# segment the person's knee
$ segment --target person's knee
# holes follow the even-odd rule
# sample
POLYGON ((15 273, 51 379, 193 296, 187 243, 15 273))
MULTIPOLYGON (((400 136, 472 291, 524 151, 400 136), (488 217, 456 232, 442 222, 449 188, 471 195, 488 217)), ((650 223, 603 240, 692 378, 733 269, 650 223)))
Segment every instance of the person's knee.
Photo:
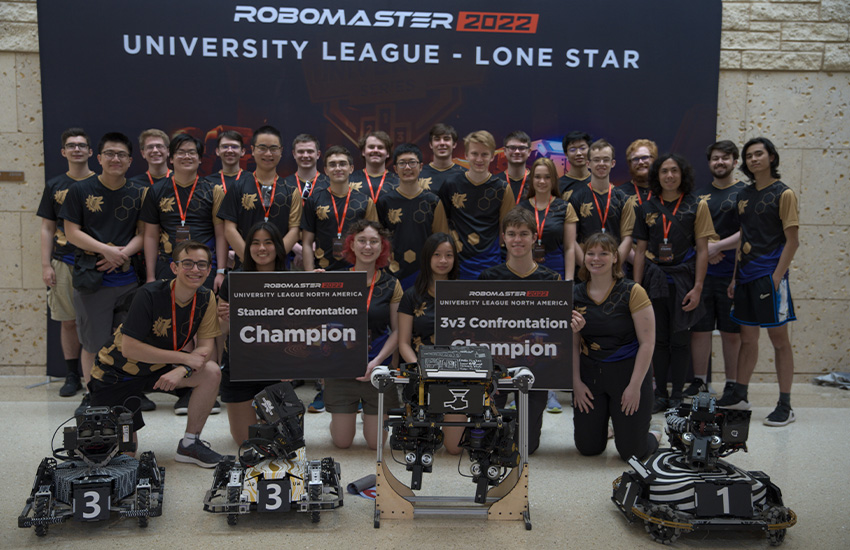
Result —
POLYGON ((779 330, 769 330, 768 333, 772 346, 777 350, 781 350, 790 348, 790 339, 787 330, 783 327, 778 327, 779 330))
POLYGON ((588 438, 574 438, 575 445, 580 454, 584 456, 596 456, 603 453, 607 445, 607 433, 604 438, 594 438, 591 440, 588 438))
POLYGON ((207 361, 202 369, 196 374, 200 375, 201 381, 207 384, 219 386, 221 379, 221 370, 218 364, 212 361, 207 361))

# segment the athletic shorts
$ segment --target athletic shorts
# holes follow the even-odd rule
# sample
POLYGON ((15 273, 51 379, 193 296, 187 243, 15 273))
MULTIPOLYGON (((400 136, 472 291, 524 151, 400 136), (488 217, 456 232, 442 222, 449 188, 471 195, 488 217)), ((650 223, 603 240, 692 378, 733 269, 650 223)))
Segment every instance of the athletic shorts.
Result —
POLYGON ((88 385, 91 396, 91 406, 123 406, 133 412, 134 432, 146 426, 140 408, 143 395, 154 391, 153 386, 161 376, 171 369, 167 367, 148 375, 130 378, 113 384, 108 384, 92 377, 88 385))
POLYGON ((49 288, 47 294, 48 305, 50 309, 52 320, 60 322, 77 320, 73 300, 73 295, 72 274, 73 266, 56 259, 51 259, 51 264, 55 273, 55 285, 49 288))
POLYGON ((277 381, 232 381, 230 377, 230 369, 228 364, 222 366, 220 389, 220 393, 221 401, 225 403, 239 403, 252 400, 260 392, 270 385, 277 383, 277 381))
MULTIPOLYGON (((363 382, 352 379, 326 379, 323 397, 327 411, 331 413, 358 413, 358 404, 362 401, 364 414, 378 415, 378 390, 369 382, 363 382)), ((384 409, 395 408, 399 406, 398 394, 395 387, 391 387, 384 393, 384 409)))
POLYGON ((780 326, 788 322, 796 320, 787 276, 782 279, 778 292, 774 287, 772 277, 768 275, 748 283, 736 285, 734 293, 734 302, 731 317, 733 321, 741 325, 769 327, 780 326))
POLYGON ((120 315, 115 311, 121 306, 128 305, 127 301, 138 286, 134 281, 133 283, 118 287, 102 287, 94 293, 83 294, 78 291, 74 291, 74 303, 76 311, 77 331, 82 346, 87 352, 96 353, 111 340, 115 329, 123 320, 126 314, 120 315))
POLYGON ((732 277, 722 277, 706 276, 701 296, 701 300, 705 307, 706 313, 690 330, 694 332, 712 332, 715 328, 720 331, 730 333, 740 333, 740 326, 732 320, 730 315, 733 301, 728 297, 727 290, 732 277))

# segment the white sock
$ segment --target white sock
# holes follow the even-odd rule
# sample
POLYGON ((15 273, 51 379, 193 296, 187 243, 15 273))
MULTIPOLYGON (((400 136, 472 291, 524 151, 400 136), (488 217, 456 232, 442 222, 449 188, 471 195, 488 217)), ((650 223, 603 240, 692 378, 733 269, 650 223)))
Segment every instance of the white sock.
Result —
POLYGON ((199 434, 195 434, 186 432, 182 440, 184 448, 191 445, 199 438, 199 434))
POLYGON ((736 379, 731 379, 727 378, 726 380, 726 384, 734 384, 736 383, 736 379))
POLYGON ((701 382, 706 383, 707 375, 708 374, 699 375, 695 374, 695 378, 700 380, 701 382))

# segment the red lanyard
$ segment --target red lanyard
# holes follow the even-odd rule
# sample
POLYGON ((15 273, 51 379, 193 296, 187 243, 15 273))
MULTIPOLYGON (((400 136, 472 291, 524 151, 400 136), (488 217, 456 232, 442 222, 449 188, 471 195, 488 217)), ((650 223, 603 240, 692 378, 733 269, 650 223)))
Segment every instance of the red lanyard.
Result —
POLYGON ((373 203, 376 203, 379 196, 385 180, 388 171, 385 170, 378 188, 377 193, 373 194, 371 182, 371 179, 367 172, 364 169, 364 174, 367 180, 367 183, 369 188, 369 192, 372 199, 373 203))
POLYGON ((268 207, 266 206, 263 200, 261 185, 254 172, 254 177, 256 186, 258 193, 258 197, 260 202, 263 207, 264 211, 264 221, 268 222, 270 209, 274 201, 275 192, 276 188, 276 184, 278 180, 278 176, 276 174, 273 181, 271 194, 268 207))
POLYGON ((546 221, 547 215, 553 201, 554 200, 550 200, 545 210, 544 217, 542 223, 539 218, 539 210, 536 203, 536 195, 535 197, 534 210, 537 227, 538 243, 542 242, 543 229, 546 221))
MULTIPOLYGON (((309 191, 307 198, 309 198, 314 190, 317 182, 318 176, 318 171, 314 178, 309 191)), ((302 185, 299 177, 297 173, 295 175, 297 186, 299 191, 302 195, 302 199, 304 198, 302 189, 302 185)), ((306 183, 311 183, 310 180, 306 180, 306 183)))
POLYGON ((602 223, 602 228, 601 230, 604 234, 606 231, 606 224, 610 206, 613 186, 609 182, 608 191, 608 197, 605 212, 603 216, 596 194, 592 187, 592 183, 588 183, 588 187, 594 200, 598 212, 602 223))
POLYGON ((191 306, 190 323, 188 328, 186 341, 184 343, 179 349, 177 346, 177 330, 176 307, 175 290, 176 282, 172 286, 171 291, 172 325, 173 347, 176 352, 183 349, 192 337, 192 330, 194 321, 196 301, 197 299, 197 293, 194 293, 191 306))
POLYGON ((333 206, 336 220, 337 220, 338 228, 337 238, 342 238, 342 232, 349 203, 351 192, 351 188, 349 185, 348 193, 346 197, 346 201, 341 221, 340 219, 334 197, 334 195, 329 188, 329 193, 332 205, 333 206))
POLYGON ((195 190, 199 177, 197 174, 192 186, 189 196, 188 196, 185 213, 182 206, 178 192, 178 188, 176 182, 174 178, 172 178, 172 183, 181 221, 181 226, 185 226, 185 222, 191 200, 195 190))
MULTIPOLYGON (((642 200, 640 194, 640 188, 635 184, 637 183, 632 182, 633 185, 635 190, 637 199, 639 203, 639 205, 642 204, 642 200)), ((652 196, 652 192, 650 191, 648 195, 646 200, 650 200, 652 196)))
MULTIPOLYGON (((517 195, 516 200, 516 204, 518 205, 521 199, 526 181, 529 172, 526 168, 525 174, 522 180, 521 186, 517 195)), ((506 171, 505 174, 509 185, 510 183, 510 178, 506 171)), ((548 206, 547 209, 548 212, 548 206)))
MULTIPOLYGON (((672 220, 669 222, 667 222, 666 215, 662 214, 662 222, 664 243, 667 244, 669 232, 671 228, 672 224, 672 220)), ((674 209, 672 213, 674 217, 683 199, 684 194, 680 194, 680 196, 674 209)), ((663 199, 659 198, 663 206, 663 199)))
MULTIPOLYGON (((145 172, 149 180, 151 186, 153 186, 155 182, 154 182, 149 170, 145 172)), ((167 168, 167 172, 165 176, 166 178, 170 176, 171 174, 171 170, 167 168)))
POLYGON ((368 313, 371 303, 371 301, 376 280, 379 273, 379 269, 376 269, 373 275, 372 281, 370 285, 370 288, 367 300, 367 313, 368 313))
MULTIPOLYGON (((225 175, 223 171, 220 172, 221 182, 223 187, 223 191, 226 193, 227 191, 225 177, 225 175)), ((237 174, 235 180, 236 181, 238 181, 241 176, 242 170, 243 169, 240 169, 237 174)))

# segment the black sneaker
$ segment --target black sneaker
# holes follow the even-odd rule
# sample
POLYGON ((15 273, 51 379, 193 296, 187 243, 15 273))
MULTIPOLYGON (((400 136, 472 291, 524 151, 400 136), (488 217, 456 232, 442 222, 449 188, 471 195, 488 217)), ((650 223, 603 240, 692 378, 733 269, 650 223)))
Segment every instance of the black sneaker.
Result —
POLYGON ((751 404, 733 389, 727 395, 725 390, 723 396, 720 400, 716 401, 716 406, 734 410, 751 410, 751 404))
POLYGON ((69 373, 66 377, 65 381, 59 392, 59 396, 64 397, 71 397, 77 394, 82 388, 80 376, 76 373, 69 373))
POLYGON ((709 391, 707 384, 703 381, 695 377, 691 382, 689 386, 684 390, 684 395, 690 397, 696 396, 698 393, 705 392, 709 391))
POLYGON ((654 414, 668 410, 668 398, 664 397, 656 396, 653 406, 652 413, 654 414))
POLYGON ((181 438, 175 458, 176 462, 191 463, 206 468, 213 468, 225 457, 212 450, 209 443, 198 438, 191 445, 185 446, 181 438))
POLYGON ((724 387, 723 393, 721 397, 718 401, 727 401, 731 400, 734 392, 735 384, 734 382, 727 382, 724 387))
POLYGON ((678 409, 682 404, 682 398, 679 398, 673 397, 668 400, 667 404, 667 408, 670 409, 678 409))
POLYGON ((790 405, 787 405, 781 402, 777 402, 777 405, 773 412, 766 417, 763 423, 768 426, 780 427, 788 425, 796 420, 794 412, 790 405))
POLYGON ((179 396, 177 401, 174 406, 174 414, 179 416, 188 415, 188 406, 191 395, 191 391, 186 391, 179 396))
POLYGON ((87 408, 91 407, 91 402, 90 393, 86 392, 83 396, 80 405, 76 408, 75 412, 75 416, 78 416, 84 414, 87 408))
POLYGON ((148 412, 156 410, 156 404, 145 395, 142 395, 140 399, 140 410, 144 412, 148 412))

